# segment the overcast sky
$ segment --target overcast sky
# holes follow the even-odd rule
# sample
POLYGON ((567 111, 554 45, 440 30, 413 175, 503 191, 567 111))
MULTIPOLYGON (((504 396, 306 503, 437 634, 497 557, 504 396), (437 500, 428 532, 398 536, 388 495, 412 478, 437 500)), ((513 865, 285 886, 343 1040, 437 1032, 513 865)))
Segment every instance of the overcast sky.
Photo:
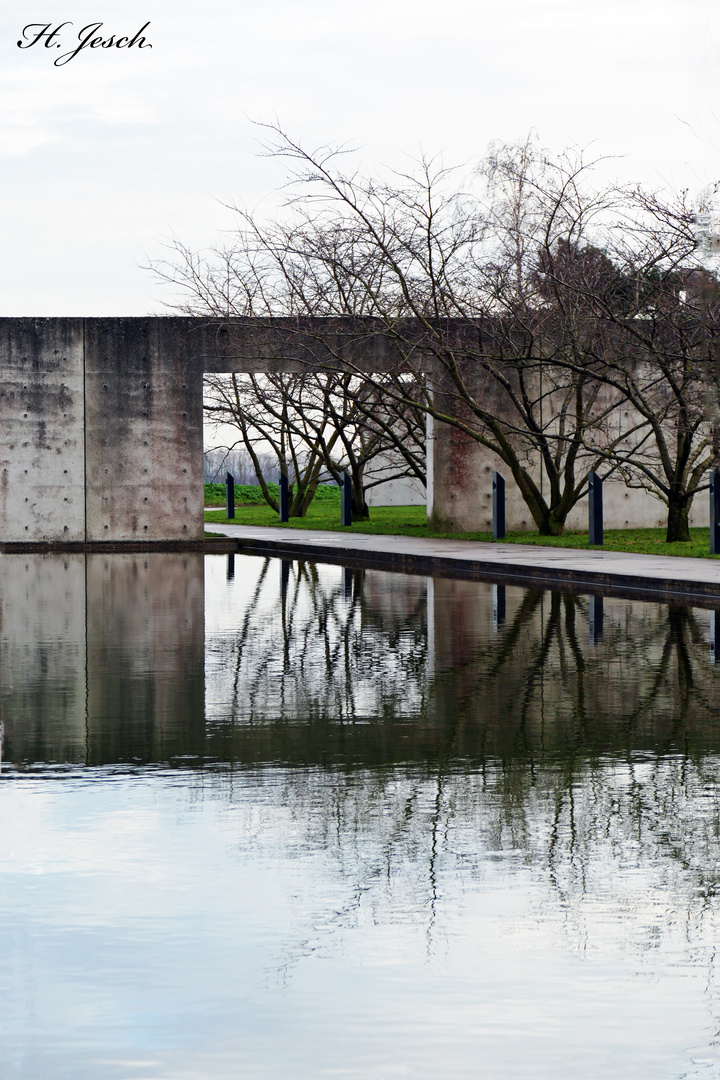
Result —
POLYGON ((544 146, 592 145, 595 152, 619 156, 608 168, 622 178, 695 191, 720 176, 720 102, 716 107, 720 61, 720 17, 708 0, 631 0, 589 3, 576 0, 407 0, 251 0, 125 0, 123 4, 99 0, 6 0, 1 14, 0 153, 2 160, 0 315, 115 315, 160 312, 166 295, 142 267, 172 233, 197 248, 213 241, 229 221, 219 199, 258 205, 283 182, 282 163, 258 157, 258 133, 252 122, 278 119, 292 136, 307 145, 348 140, 359 146, 366 166, 399 163, 403 154, 442 152, 445 163, 477 159, 492 139, 517 140, 535 128, 544 146), (59 67, 53 61, 76 47, 81 29, 101 20, 100 35, 133 35, 148 21, 144 35, 151 48, 85 50, 59 67), (16 47, 28 23, 66 24, 50 46, 16 47))

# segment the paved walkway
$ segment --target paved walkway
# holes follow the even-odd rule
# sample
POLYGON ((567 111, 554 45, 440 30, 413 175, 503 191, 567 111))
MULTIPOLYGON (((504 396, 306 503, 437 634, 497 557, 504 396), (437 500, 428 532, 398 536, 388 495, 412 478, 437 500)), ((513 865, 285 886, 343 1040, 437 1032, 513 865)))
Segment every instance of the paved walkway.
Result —
POLYGON ((209 523, 207 529, 237 539, 239 550, 271 553, 289 557, 308 556, 338 562, 346 561, 414 572, 468 576, 542 583, 562 582, 630 593, 690 594, 720 601, 720 561, 670 556, 639 555, 598 550, 588 551, 514 544, 473 542, 448 539, 373 535, 209 523))

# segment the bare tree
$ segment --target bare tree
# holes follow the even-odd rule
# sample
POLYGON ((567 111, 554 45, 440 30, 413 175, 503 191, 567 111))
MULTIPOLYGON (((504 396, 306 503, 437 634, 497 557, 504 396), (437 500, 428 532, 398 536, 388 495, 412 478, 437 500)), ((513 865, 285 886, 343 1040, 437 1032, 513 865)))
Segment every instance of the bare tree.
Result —
POLYGON ((416 409, 389 409, 370 385, 351 375, 337 372, 305 371, 298 374, 234 375, 211 376, 207 381, 206 412, 213 421, 235 427, 252 462, 264 499, 277 511, 277 500, 267 485, 262 448, 269 447, 281 473, 290 479, 292 494, 289 516, 304 516, 320 482, 330 479, 339 484, 343 471, 349 471, 352 483, 352 515, 355 520, 369 517, 365 493, 374 486, 410 475, 425 483, 425 447, 423 414, 416 409))
POLYGON ((609 234, 607 254, 594 253, 595 274, 588 272, 589 250, 556 248, 544 268, 546 287, 552 290, 558 305, 566 298, 587 308, 599 337, 607 341, 594 375, 623 401, 612 420, 622 438, 608 441, 604 447, 596 438, 593 448, 615 461, 627 485, 647 490, 667 506, 667 542, 689 540, 689 513, 695 494, 707 487, 707 470, 720 459, 710 419, 718 413, 717 351, 720 340, 720 306, 714 281, 697 263, 694 212, 684 196, 671 200, 638 189, 627 198, 625 222, 609 234), (623 429, 623 416, 632 419, 623 429))
POLYGON ((601 398, 588 355, 574 352, 567 365, 568 335, 558 337, 558 318, 537 285, 539 259, 563 238, 582 241, 590 229, 612 211, 615 193, 590 189, 591 167, 572 154, 553 161, 532 145, 496 148, 475 180, 476 191, 458 191, 456 172, 423 160, 417 172, 384 180, 342 171, 342 156, 331 150, 311 155, 274 128, 272 151, 290 163, 290 194, 284 218, 261 223, 239 208, 235 244, 205 261, 181 247, 159 272, 187 292, 190 308, 217 315, 290 316, 308 318, 329 365, 362 378, 386 409, 419 409, 461 430, 507 464, 541 533, 562 533, 568 513, 587 490, 587 472, 594 467, 610 472, 618 466, 607 456, 588 454, 588 430, 601 428, 616 402, 601 398), (323 315, 354 319, 357 334, 384 338, 397 361, 395 383, 363 370, 322 328, 323 315))
POLYGON ((590 469, 647 487, 668 504, 668 538, 687 536, 687 511, 714 453, 707 440, 707 376, 714 347, 706 328, 716 320, 705 289, 702 311, 688 307, 685 266, 693 245, 688 213, 665 207, 653 196, 594 184, 595 163, 572 151, 551 158, 531 139, 519 146, 496 145, 463 190, 456 171, 423 159, 413 173, 372 178, 346 168, 344 153, 331 148, 310 153, 273 126, 267 150, 288 162, 289 182, 285 213, 263 222, 238 207, 233 244, 205 259, 180 246, 156 271, 187 293, 187 309, 225 318, 244 314, 269 321, 284 317, 282 332, 317 342, 316 368, 352 375, 375 410, 422 413, 460 430, 507 465, 541 534, 562 534, 569 512, 586 493, 590 469), (368 339, 384 341, 396 364, 392 375, 378 375, 354 358, 368 339), (322 320, 339 316, 350 329, 339 337, 322 320))
MULTIPOLYGON (((268 449, 281 474, 292 482, 292 496, 289 512, 291 517, 304 516, 320 482, 325 477, 323 453, 317 438, 313 438, 311 429, 303 419, 302 406, 318 408, 318 399, 313 393, 312 377, 309 373, 297 375, 212 375, 206 381, 206 414, 212 421, 237 429, 240 441, 250 458, 264 499, 277 513, 279 508, 277 499, 268 486, 266 465, 268 449)), ((322 396, 319 405, 322 410, 322 396)))

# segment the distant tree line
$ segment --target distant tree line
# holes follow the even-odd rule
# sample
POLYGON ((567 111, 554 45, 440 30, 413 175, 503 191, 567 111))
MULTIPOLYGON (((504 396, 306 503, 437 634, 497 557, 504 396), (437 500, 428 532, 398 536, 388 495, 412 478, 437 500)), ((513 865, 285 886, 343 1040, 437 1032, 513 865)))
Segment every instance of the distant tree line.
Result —
POLYGON ((202 256, 178 243, 156 273, 186 292, 182 310, 221 319, 295 317, 314 336, 328 361, 298 375, 216 377, 211 385, 210 416, 234 423, 262 486, 264 472, 256 448, 270 446, 280 470, 294 477, 294 513, 303 514, 321 477, 352 473, 354 516, 367 515, 365 494, 378 461, 388 475, 411 475, 424 482, 425 417, 456 427, 496 456, 509 469, 540 533, 561 534, 571 510, 586 493, 590 469, 649 492, 667 506, 667 540, 687 539, 690 507, 720 460, 720 305, 716 278, 698 248, 697 207, 679 195, 599 183, 597 164, 575 151, 549 155, 532 138, 520 145, 496 145, 464 185, 457 171, 424 159, 410 173, 368 176, 346 169, 342 150, 307 152, 276 127, 271 129, 268 149, 288 162, 288 202, 273 220, 261 220, 238 207, 231 245, 202 256), (383 337, 399 361, 392 374, 369 374, 356 365, 321 321, 335 315, 351 321, 357 336, 383 337))
MULTIPOLYGON (((218 446, 204 451, 204 483, 224 483, 227 472, 231 473, 238 484, 256 484, 257 480, 254 463, 249 454, 242 449, 222 447, 218 446)), ((260 455, 260 463, 269 483, 277 483, 279 478, 279 467, 271 451, 260 455)))

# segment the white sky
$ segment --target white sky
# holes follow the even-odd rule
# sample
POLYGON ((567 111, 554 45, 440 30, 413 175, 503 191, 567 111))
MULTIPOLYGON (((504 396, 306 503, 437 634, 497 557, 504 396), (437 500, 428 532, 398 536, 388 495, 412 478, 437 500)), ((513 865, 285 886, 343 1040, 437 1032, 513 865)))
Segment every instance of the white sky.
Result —
POLYGON ((623 179, 697 190, 720 175, 720 102, 716 105, 720 59, 720 12, 707 0, 633 0, 588 3, 575 0, 363 0, 267 0, 263 5, 249 0, 126 0, 122 5, 104 0, 6 0, 0 15, 0 240, 0 315, 115 315, 160 312, 166 295, 141 265, 158 255, 171 232, 195 247, 210 243, 230 221, 217 200, 242 201, 254 207, 283 183, 282 163, 258 157, 258 134, 251 121, 278 119, 293 137, 309 145, 348 140, 360 146, 366 166, 399 163, 402 154, 443 152, 445 164, 481 157, 491 139, 520 140, 534 126, 544 146, 592 145, 597 152, 622 156, 607 167, 623 179), (62 68, 52 66, 58 51, 38 45, 21 51, 16 44, 26 23, 72 21, 60 34, 64 52, 76 45, 80 28, 102 19, 105 33, 132 35, 147 21, 152 50, 86 50, 62 68))

